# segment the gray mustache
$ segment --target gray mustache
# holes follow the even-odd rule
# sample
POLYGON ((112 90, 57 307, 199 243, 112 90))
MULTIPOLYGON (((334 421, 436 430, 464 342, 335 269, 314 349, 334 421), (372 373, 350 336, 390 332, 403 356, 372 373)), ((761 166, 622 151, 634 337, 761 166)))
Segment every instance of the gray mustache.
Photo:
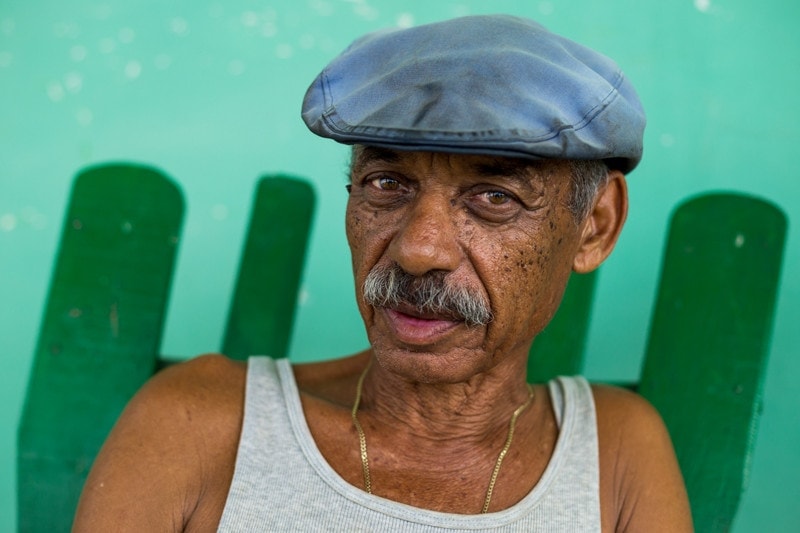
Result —
POLYGON ((381 308, 396 307, 401 304, 412 306, 421 314, 430 313, 463 320, 469 326, 487 325, 493 318, 489 304, 482 294, 470 288, 451 284, 447 279, 447 273, 439 271, 426 274, 418 277, 407 273, 395 264, 390 266, 377 266, 371 270, 364 282, 363 291, 365 301, 372 306, 381 308))

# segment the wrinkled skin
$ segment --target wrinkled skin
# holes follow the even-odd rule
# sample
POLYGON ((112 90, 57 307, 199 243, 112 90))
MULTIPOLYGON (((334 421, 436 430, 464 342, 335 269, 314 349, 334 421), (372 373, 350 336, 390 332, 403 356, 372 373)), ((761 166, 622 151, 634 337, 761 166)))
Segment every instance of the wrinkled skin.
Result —
POLYGON ((535 335, 543 329, 555 312, 581 246, 584 224, 578 224, 567 207, 570 193, 569 164, 565 161, 524 161, 505 158, 421 152, 399 152, 360 146, 355 152, 346 222, 359 304, 374 352, 383 367, 411 381, 456 383, 497 367, 524 375, 525 356, 535 335), (444 317, 420 316, 411 309, 376 309, 364 303, 361 293, 364 279, 372 267, 394 262, 411 275, 422 275, 436 270, 448 272, 448 280, 474 288, 488 298, 495 319, 486 326, 472 326, 444 317))

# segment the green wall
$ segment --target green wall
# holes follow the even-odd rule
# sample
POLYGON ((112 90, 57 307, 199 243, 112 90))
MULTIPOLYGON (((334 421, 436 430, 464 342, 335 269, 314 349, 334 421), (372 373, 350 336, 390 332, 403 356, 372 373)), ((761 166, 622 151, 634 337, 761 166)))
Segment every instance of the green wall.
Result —
MULTIPOLYGON (((390 25, 417 24, 468 13, 503 12, 534 17, 550 28, 607 53, 620 63, 639 89, 649 116, 644 162, 630 178, 632 212, 616 253, 602 269, 590 336, 587 375, 596 380, 631 380, 638 374, 667 217, 675 203, 700 191, 727 189, 752 192, 780 204, 791 217, 800 213, 800 186, 790 158, 800 145, 798 69, 800 3, 788 0, 684 0, 679 2, 619 0, 483 1, 275 0, 268 2, 238 0, 161 2, 6 0, 0 4, 0 354, 0 532, 15 529, 15 480, 16 429, 66 197, 73 174, 84 165, 114 160, 138 161, 158 166, 181 183, 188 207, 163 348, 164 354, 188 356, 218 348, 252 189, 258 175, 271 172, 291 173, 313 179, 320 200, 291 353, 298 360, 328 358, 364 347, 365 340, 354 303, 343 226, 345 149, 308 133, 298 117, 304 89, 324 63, 362 32, 390 25)), ((751 484, 743 500, 734 531, 800 531, 796 484, 800 476, 800 419, 795 391, 800 372, 800 277, 800 239, 791 225, 765 391, 764 412, 753 461, 751 484)))

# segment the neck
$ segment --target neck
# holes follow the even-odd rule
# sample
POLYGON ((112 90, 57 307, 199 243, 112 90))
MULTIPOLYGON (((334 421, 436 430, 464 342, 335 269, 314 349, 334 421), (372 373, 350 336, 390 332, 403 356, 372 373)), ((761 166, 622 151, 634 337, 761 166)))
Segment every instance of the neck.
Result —
MULTIPOLYGON (((502 401, 493 401, 487 404, 475 398, 486 398, 487 382, 493 380, 484 378, 468 387, 463 384, 456 390, 453 385, 421 387, 404 385, 415 402, 411 405, 398 400, 398 395, 383 395, 392 400, 381 409, 375 401, 375 419, 372 428, 379 434, 380 423, 394 422, 383 435, 390 435, 390 446, 380 446, 385 452, 371 456, 379 461, 385 484, 380 490, 387 497, 405 494, 410 486, 423 498, 419 501, 406 501, 440 510, 454 509, 462 511, 470 509, 477 495, 464 493, 455 501, 440 488, 459 478, 463 485, 477 486, 491 472, 480 512, 485 513, 489 510, 500 470, 512 442, 516 420, 529 406, 534 396, 533 389, 523 381, 526 392, 525 400, 516 406, 508 418, 506 432, 494 430, 500 418, 506 419, 502 401), (505 434, 504 443, 498 455, 495 446, 496 436, 505 434), (497 454, 493 463, 487 464, 486 453, 497 454), (406 473, 417 471, 409 479, 406 473)), ((359 435, 361 458, 365 491, 372 493, 372 476, 364 431, 357 417, 365 380, 373 367, 368 364, 358 380, 355 402, 352 411, 353 423, 359 435)), ((521 498, 519 478, 516 485, 502 489, 506 496, 504 506, 521 498)), ((373 374, 373 383, 386 383, 373 374)), ((522 480, 521 487, 529 490, 529 485, 522 480)), ((375 393, 392 387, 375 388, 375 393)))
POLYGON ((505 435, 511 415, 527 399, 529 394, 524 371, 511 364, 477 375, 463 383, 423 383, 407 381, 376 364, 372 364, 366 371, 361 402, 359 409, 360 416, 370 419, 373 425, 390 426, 397 438, 406 437, 413 440, 417 446, 423 446, 427 443, 437 447, 445 447, 451 454, 453 448, 469 448, 474 452, 476 446, 495 453, 497 444, 505 435))

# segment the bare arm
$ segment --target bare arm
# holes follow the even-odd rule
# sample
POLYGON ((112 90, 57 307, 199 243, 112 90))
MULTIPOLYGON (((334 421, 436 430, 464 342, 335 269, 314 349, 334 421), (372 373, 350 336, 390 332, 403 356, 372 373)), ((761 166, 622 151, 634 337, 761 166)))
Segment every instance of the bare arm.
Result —
POLYGON ((153 377, 131 401, 118 421, 96 459, 83 491, 74 524, 74 531, 214 531, 220 518, 233 470, 241 423, 245 367, 219 356, 206 356, 169 368, 153 377))
POLYGON ((646 400, 631 392, 611 387, 593 387, 597 411, 601 468, 601 500, 603 531, 630 532, 693 532, 690 509, 685 487, 669 435, 658 413, 646 400))

